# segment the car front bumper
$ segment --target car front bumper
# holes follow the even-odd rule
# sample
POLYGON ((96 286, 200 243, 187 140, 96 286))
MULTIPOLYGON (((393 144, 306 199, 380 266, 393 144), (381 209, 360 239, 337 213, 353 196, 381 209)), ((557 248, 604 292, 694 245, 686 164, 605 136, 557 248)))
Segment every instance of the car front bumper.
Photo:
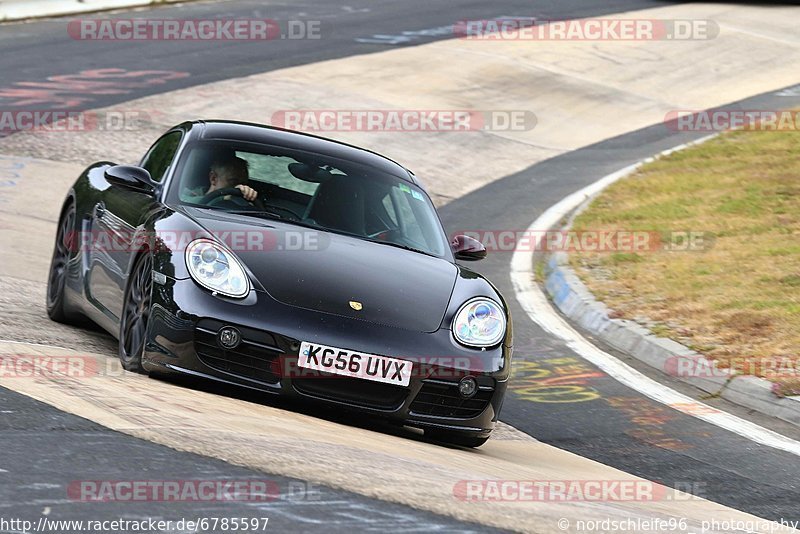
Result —
POLYGON ((457 432, 482 437, 488 436, 497 421, 508 381, 511 349, 504 345, 488 350, 469 349, 457 343, 447 328, 431 333, 421 333, 286 305, 259 291, 252 291, 246 299, 238 300, 215 296, 198 286, 191 279, 177 280, 168 277, 164 283, 154 285, 153 304, 143 361, 146 371, 157 373, 183 373, 298 399, 308 399, 382 417, 408 426, 457 432), (352 378, 299 368, 297 362, 300 345, 303 341, 365 353, 409 360, 413 366, 411 381, 407 387, 352 378), (236 328, 242 340, 234 349, 226 350, 218 342, 218 330, 228 326, 236 328), (458 392, 458 382, 465 376, 473 376, 480 387, 472 398, 463 398, 458 392))

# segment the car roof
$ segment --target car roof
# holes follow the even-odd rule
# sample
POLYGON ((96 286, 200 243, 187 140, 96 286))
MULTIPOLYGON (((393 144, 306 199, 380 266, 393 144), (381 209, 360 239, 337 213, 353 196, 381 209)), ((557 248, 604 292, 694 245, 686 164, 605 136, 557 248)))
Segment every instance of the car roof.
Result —
POLYGON ((366 165, 406 180, 417 185, 420 185, 411 171, 394 161, 375 152, 341 142, 301 132, 253 123, 223 120, 203 120, 184 123, 180 126, 190 130, 194 139, 210 140, 214 139, 232 140, 278 146, 322 154, 366 165))

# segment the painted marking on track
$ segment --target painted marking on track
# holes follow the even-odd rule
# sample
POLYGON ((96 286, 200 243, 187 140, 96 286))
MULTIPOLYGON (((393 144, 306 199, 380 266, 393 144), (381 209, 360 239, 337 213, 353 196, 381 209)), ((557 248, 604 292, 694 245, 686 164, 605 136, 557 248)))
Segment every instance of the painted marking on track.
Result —
MULTIPOLYGON (((672 389, 648 377, 592 344, 560 316, 534 280, 533 251, 538 249, 542 237, 538 237, 534 247, 514 251, 512 258, 510 275, 516 298, 531 320, 549 333, 565 341, 568 347, 619 382, 666 406, 681 405, 683 413, 739 435, 757 443, 800 456, 800 442, 792 439, 726 412, 720 411, 672 389)), ((604 177, 584 188, 568 196, 544 212, 527 230, 534 236, 539 230, 553 228, 566 216, 587 199, 656 158, 649 158, 604 177)), ((663 156, 706 141, 717 136, 715 134, 700 139, 692 143, 684 144, 663 152, 658 156, 663 156)))
MULTIPOLYGON (((369 44, 399 45, 414 42, 428 38, 433 38, 446 36, 455 37, 454 24, 450 24, 419 30, 409 30, 403 31, 398 34, 374 34, 369 37, 360 38, 356 38, 354 42, 369 44)), ((509 19, 513 20, 528 19, 531 17, 518 17, 505 15, 497 17, 491 17, 488 19, 495 20, 509 19)))
POLYGON ((572 403, 596 400, 600 398, 600 393, 586 384, 588 380, 594 378, 603 378, 605 375, 592 369, 576 358, 567 357, 532 361, 526 360, 518 360, 512 364, 513 379, 509 386, 509 390, 522 400, 540 403, 572 403))
POLYGON ((373 34, 372 36, 364 38, 356 38, 355 41, 359 43, 393 45, 405 44, 427 38, 439 37, 453 34, 453 25, 446 25, 437 27, 420 30, 414 30, 404 31, 399 34, 373 34))
POLYGON ((687 443, 676 437, 669 434, 666 425, 680 417, 677 413, 660 404, 642 402, 640 398, 634 397, 617 396, 604 399, 611 407, 624 414, 635 427, 625 430, 625 434, 641 442, 657 447, 675 451, 682 451, 692 449, 694 445, 687 443))
POLYGON ((714 408, 706 405, 702 405, 695 403, 673 403, 668 406, 684 413, 692 415, 697 414, 714 414, 721 413, 721 411, 714 408))
POLYGON ((800 96, 800 85, 796 85, 782 90, 776 93, 774 93, 778 96, 785 97, 795 97, 800 96))
POLYGON ((64 347, 54 345, 29 342, 20 341, 4 339, 0 338, 0 343, 4 343, 25 345, 42 347, 53 348, 66 351, 72 351, 75 349, 71 349, 64 347))
POLYGON ((345 6, 341 6, 342 10, 348 13, 367 13, 371 11, 371 9, 369 8, 357 8, 350 6, 345 6))
POLYGON ((16 158, 10 157, 0 156, 0 203, 5 203, 9 201, 7 197, 8 188, 15 187, 22 178, 21 171, 25 168, 26 163, 16 158))
POLYGON ((14 108, 43 106, 48 109, 65 109, 74 108, 95 100, 97 96, 130 94, 135 88, 143 88, 166 83, 171 80, 180 79, 190 76, 188 72, 157 70, 130 71, 119 68, 85 70, 75 74, 50 76, 44 81, 27 81, 15 82, 7 87, 0 87, 0 102, 4 107, 9 106, 14 108))

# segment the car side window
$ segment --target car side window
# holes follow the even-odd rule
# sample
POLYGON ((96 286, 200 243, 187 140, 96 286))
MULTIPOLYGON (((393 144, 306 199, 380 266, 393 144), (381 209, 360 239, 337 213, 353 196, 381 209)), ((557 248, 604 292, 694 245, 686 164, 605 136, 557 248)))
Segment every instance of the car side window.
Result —
POLYGON ((146 169, 150 174, 152 179, 156 182, 161 182, 171 164, 180 143, 182 136, 182 132, 176 131, 167 134, 160 138, 150 149, 143 159, 140 166, 146 169))

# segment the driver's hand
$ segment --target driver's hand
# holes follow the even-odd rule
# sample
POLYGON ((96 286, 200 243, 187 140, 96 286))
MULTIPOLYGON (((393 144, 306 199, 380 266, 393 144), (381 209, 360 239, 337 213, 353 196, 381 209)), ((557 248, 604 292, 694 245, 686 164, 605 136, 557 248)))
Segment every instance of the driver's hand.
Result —
POLYGON ((249 186, 240 184, 234 187, 238 188, 241 192, 244 199, 250 202, 257 200, 258 195, 257 191, 249 186))

